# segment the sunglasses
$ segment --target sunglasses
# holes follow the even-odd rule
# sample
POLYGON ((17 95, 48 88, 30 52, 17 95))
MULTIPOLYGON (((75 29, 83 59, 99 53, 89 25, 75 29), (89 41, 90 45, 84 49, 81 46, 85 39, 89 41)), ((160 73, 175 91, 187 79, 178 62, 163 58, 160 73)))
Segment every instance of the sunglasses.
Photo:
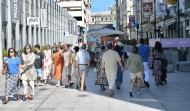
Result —
POLYGON ((14 53, 14 51, 10 51, 9 53, 14 53))

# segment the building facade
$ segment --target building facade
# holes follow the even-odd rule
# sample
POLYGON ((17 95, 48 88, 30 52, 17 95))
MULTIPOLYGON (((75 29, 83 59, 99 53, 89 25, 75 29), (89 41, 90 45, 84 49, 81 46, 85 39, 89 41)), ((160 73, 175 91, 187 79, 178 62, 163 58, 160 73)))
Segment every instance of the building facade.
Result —
MULTIPOLYGON (((74 43, 78 42, 78 36, 79 32, 77 29, 77 20, 70 15, 67 11, 62 8, 53 0, 20 0, 20 21, 12 21, 11 18, 11 6, 11 1, 14 1, 12 0, 0 0, 0 52, 2 52, 2 48, 3 49, 7 50, 8 48, 13 47, 18 51, 19 49, 24 47, 27 43, 31 44, 33 46, 36 44, 41 44, 39 45, 43 46, 47 44, 53 45, 53 43, 56 43, 61 42, 62 44, 67 43, 71 44, 74 43), (46 10, 44 11, 48 13, 44 16, 46 20, 46 22, 45 27, 41 27, 41 24, 35 25, 28 25, 27 22, 27 18, 30 17, 41 17, 41 9, 46 10), (66 37, 64 32, 69 32, 69 35, 68 33, 66 37), (69 21, 73 21, 70 24, 69 21)), ((1 64, 3 62, 1 61, 0 61, 1 64)))
POLYGON ((109 10, 106 10, 102 12, 91 12, 91 24, 113 24, 113 26, 116 26, 115 22, 116 24, 116 10, 115 6, 111 6, 110 5, 109 10))
POLYGON ((86 39, 87 31, 88 31, 91 17, 90 18, 91 6, 91 0, 58 0, 59 3, 58 4, 66 10, 67 10, 69 14, 73 16, 78 22, 79 30, 80 28, 80 33, 79 37, 86 43, 87 42, 86 39))

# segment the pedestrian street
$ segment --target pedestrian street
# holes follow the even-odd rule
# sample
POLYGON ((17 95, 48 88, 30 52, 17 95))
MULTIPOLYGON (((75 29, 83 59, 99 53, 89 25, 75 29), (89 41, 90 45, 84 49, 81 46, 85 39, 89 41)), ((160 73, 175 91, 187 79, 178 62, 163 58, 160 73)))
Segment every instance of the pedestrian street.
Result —
MULTIPOLYGON (((190 89, 188 84, 190 84, 188 71, 187 73, 178 72, 174 73, 168 73, 168 84, 164 84, 163 86, 159 86, 154 85, 154 77, 150 75, 150 89, 144 88, 141 89, 141 95, 136 95, 137 89, 135 85, 134 90, 134 94, 133 98, 129 98, 129 93, 130 81, 129 70, 125 71, 123 79, 124 83, 122 84, 121 89, 117 90, 115 87, 115 95, 111 98, 107 92, 108 88, 107 86, 105 91, 101 90, 99 86, 95 86, 96 73, 93 71, 93 67, 90 68, 88 77, 86 79, 87 90, 83 92, 76 90, 74 86, 69 88, 56 87, 56 81, 54 81, 54 84, 42 84, 39 88, 35 88, 34 100, 24 102, 22 99, 25 96, 22 94, 23 88, 21 88, 21 97, 21 101, 17 102, 14 98, 10 97, 9 99, 10 101, 7 105, 0 104, 0 111, 167 111, 188 111, 190 108, 189 102, 190 100, 190 94, 188 93, 190 89)), ((1 74, 0 79, 1 79, 0 83, 0 99, 4 101, 4 76, 1 74)))

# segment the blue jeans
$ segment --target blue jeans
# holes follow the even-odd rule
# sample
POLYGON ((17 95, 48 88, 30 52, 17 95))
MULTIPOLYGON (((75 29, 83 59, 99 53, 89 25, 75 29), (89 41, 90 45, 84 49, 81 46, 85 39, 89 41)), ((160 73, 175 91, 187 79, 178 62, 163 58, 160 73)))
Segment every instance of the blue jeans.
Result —
POLYGON ((121 67, 122 66, 118 65, 117 76, 116 82, 122 83, 123 81, 123 72, 121 71, 121 67))

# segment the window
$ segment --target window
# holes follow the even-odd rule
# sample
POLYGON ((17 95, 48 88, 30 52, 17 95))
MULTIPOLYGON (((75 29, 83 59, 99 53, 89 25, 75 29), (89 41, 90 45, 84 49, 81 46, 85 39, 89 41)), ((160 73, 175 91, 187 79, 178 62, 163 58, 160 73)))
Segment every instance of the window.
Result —
POLYGON ((189 20, 186 21, 187 25, 188 27, 189 25, 189 20))
POLYGON ((106 22, 108 20, 106 17, 106 22))
POLYGON ((112 18, 110 16, 110 21, 112 21, 112 18))
POLYGON ((101 18, 101 21, 103 21, 103 18, 101 18))
POLYGON ((82 21, 82 17, 73 17, 78 21, 82 21))
POLYGON ((92 18, 92 21, 95 21, 95 18, 92 18))

